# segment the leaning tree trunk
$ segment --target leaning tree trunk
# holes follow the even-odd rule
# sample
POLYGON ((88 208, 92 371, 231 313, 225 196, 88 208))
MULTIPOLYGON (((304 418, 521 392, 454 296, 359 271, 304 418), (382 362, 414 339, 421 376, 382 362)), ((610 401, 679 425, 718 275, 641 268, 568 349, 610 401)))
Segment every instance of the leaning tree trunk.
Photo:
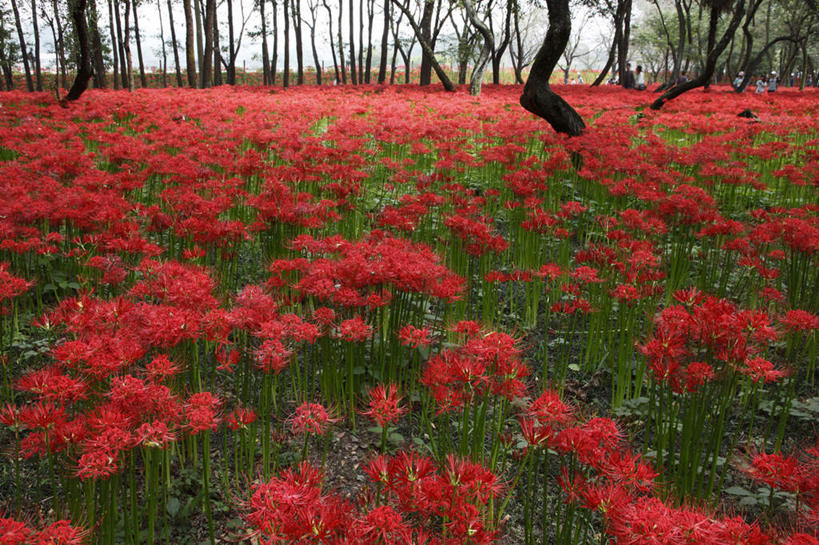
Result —
POLYGON ((652 103, 650 107, 654 110, 659 110, 666 102, 675 98, 686 92, 699 87, 703 87, 712 78, 720 54, 724 51, 737 29, 745 13, 745 0, 737 0, 732 18, 719 41, 712 40, 710 36, 715 36, 719 15, 719 10, 716 4, 710 7, 709 30, 709 43, 714 43, 713 47, 708 51, 704 68, 702 72, 698 77, 673 87, 652 103))
POLYGON ((544 41, 535 58, 520 99, 520 104, 528 111, 546 120, 555 131, 572 136, 579 136, 586 127, 579 114, 564 100, 550 89, 549 80, 568 42, 571 32, 571 23, 569 7, 569 0, 547 0, 549 25, 544 41))
POLYGON ((336 83, 341 83, 339 67, 334 45, 334 38, 332 22, 333 22, 332 12, 326 0, 323 0, 323 4, 328 14, 328 41, 332 57, 336 83))
POLYGON ((625 14, 625 0, 618 0, 614 20, 615 32, 606 62, 598 77, 594 81, 590 86, 599 86, 604 82, 609 72, 612 68, 618 55, 617 54, 623 28, 623 21, 625 14))
POLYGON ((171 33, 172 47, 175 65, 175 69, 177 85, 178 88, 182 88, 184 84, 182 79, 179 55, 178 46, 173 18, 173 13, 171 0, 167 0, 169 16, 169 21, 171 33))
POLYGON ((478 58, 475 64, 470 81, 469 91, 470 95, 475 96, 480 95, 483 78, 494 49, 494 36, 485 23, 478 18, 471 0, 462 0, 468 17, 471 23, 481 35, 483 39, 483 45, 478 58))
POLYGON ((147 88, 147 80, 145 71, 139 26, 138 21, 137 0, 133 0, 132 8, 134 19, 134 30, 136 42, 140 81, 141 88, 147 88))
MULTIPOLYGON (((425 55, 421 58, 427 58, 432 68, 447 91, 454 91, 455 87, 437 60, 435 56, 433 47, 430 41, 426 38, 423 30, 414 19, 409 11, 408 7, 400 3, 400 0, 393 0, 394 4, 398 7, 407 18, 425 55)), ((407 78, 409 74, 409 64, 407 61, 407 78)))
POLYGON ((91 59, 91 51, 89 41, 87 22, 85 16, 86 4, 86 0, 69 0, 69 5, 70 15, 74 25, 75 33, 79 51, 79 56, 76 76, 71 88, 64 100, 71 101, 78 99, 88 87, 88 83, 92 76, 91 59))
POLYGON ((41 60, 40 53, 40 42, 39 27, 37 17, 37 11, 36 0, 31 0, 32 16, 32 22, 34 38, 34 64, 36 80, 36 91, 43 91, 42 80, 41 60))
MULTIPOLYGON (((105 63, 99 26, 99 17, 95 0, 91 0, 89 4, 90 19, 88 23, 91 36, 93 70, 93 82, 95 88, 104 88, 107 86, 105 70, 105 63)), ((64 40, 61 38, 61 49, 64 49, 64 40)), ((64 59, 62 64, 66 65, 64 59)))
POLYGON ((20 46, 21 55, 24 68, 27 87, 30 92, 34 92, 34 85, 31 74, 25 40, 18 8, 16 0, 12 0, 11 3, 12 6, 16 24, 20 46))

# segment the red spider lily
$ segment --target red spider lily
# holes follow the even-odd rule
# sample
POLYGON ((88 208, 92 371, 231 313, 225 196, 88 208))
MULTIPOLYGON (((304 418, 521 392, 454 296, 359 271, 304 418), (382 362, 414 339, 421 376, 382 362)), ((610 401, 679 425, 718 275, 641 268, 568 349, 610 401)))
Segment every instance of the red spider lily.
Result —
POLYGON ((252 409, 238 407, 226 417, 227 426, 232 430, 236 431, 240 429, 245 429, 251 424, 256 421, 258 417, 256 411, 252 409))
POLYGON ((397 422, 401 415, 408 410, 404 407, 398 407, 402 397, 398 395, 398 387, 394 384, 385 385, 379 384, 370 390, 369 395, 368 410, 360 412, 361 414, 367 416, 375 421, 380 427, 397 422))
POLYGON ((216 428, 219 420, 217 410, 220 404, 220 400, 209 392, 201 392, 190 395, 185 405, 185 416, 187 420, 187 429, 195 434, 204 431, 208 431, 216 428))
POLYGON ((340 420, 332 416, 325 407, 317 403, 304 403, 297 407, 295 413, 290 419, 290 426, 293 433, 298 435, 303 434, 313 434, 322 435, 327 432, 332 424, 340 420))
POLYGON ((157 447, 165 450, 171 443, 176 440, 176 436, 174 432, 168 429, 167 425, 161 421, 157 420, 152 423, 146 423, 139 427, 135 433, 137 441, 141 444, 148 447, 157 447))
POLYGON ((372 336, 372 327, 365 322, 361 317, 357 316, 357 317, 343 321, 339 324, 338 331, 338 337, 346 341, 353 342, 361 342, 372 336))
POLYGON ((427 347, 431 342, 429 338, 429 328, 417 328, 409 324, 404 326, 399 330, 398 335, 402 345, 417 348, 421 346, 427 347))

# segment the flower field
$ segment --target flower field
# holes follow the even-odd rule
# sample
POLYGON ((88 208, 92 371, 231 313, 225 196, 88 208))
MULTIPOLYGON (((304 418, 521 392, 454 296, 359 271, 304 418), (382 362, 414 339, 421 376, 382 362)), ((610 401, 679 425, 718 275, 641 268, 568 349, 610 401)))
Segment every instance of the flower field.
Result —
POLYGON ((740 96, 717 89, 687 93, 657 113, 644 106, 653 96, 609 88, 562 88, 589 126, 583 137, 564 139, 518 106, 519 87, 486 87, 480 98, 405 87, 96 91, 66 109, 44 94, 0 93, 0 544, 285 543, 338 545, 439 544, 819 544, 819 388, 819 93, 784 90, 773 95, 740 96), (759 117, 737 117, 747 107, 759 117))

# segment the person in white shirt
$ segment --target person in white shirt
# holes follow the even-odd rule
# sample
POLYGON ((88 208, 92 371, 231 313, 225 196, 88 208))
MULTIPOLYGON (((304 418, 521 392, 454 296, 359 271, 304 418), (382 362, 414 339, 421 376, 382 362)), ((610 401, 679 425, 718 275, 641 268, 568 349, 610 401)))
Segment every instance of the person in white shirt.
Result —
POLYGON ((646 88, 644 73, 641 65, 637 65, 635 72, 635 76, 634 89, 637 90, 645 90, 646 88))
POLYGON ((756 86, 755 93, 758 94, 764 93, 767 85, 765 79, 764 75, 760 75, 756 83, 756 86))
POLYGON ((777 90, 777 76, 775 71, 771 71, 771 75, 768 79, 768 83, 767 90, 769 93, 774 92, 777 90))

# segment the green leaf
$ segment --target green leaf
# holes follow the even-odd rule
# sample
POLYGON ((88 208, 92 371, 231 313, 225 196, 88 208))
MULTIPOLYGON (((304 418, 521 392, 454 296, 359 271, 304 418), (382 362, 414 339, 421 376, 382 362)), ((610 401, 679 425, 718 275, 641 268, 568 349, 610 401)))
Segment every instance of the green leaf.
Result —
POLYGON ((733 486, 726 489, 725 493, 733 495, 746 496, 753 496, 752 492, 742 487, 738 486, 733 486))
POLYGON ((179 511, 181 504, 177 497, 172 497, 168 499, 166 506, 166 510, 171 517, 175 517, 179 511))
POLYGON ((395 432, 388 434, 388 441, 393 444, 397 446, 403 445, 405 442, 405 438, 400 433, 395 432))

